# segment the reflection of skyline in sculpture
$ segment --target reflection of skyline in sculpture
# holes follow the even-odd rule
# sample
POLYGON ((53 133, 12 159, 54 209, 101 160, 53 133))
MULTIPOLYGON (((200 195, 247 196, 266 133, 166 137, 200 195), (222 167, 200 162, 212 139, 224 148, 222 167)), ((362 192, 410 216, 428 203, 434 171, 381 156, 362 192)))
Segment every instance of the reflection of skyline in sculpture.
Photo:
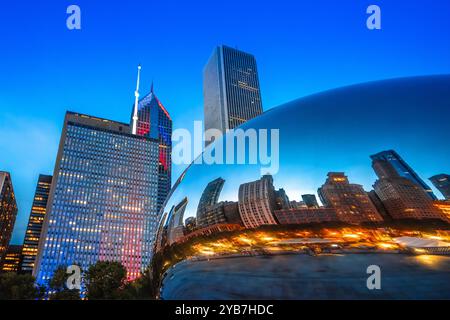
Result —
POLYGON ((184 198, 178 205, 174 207, 169 221, 168 228, 168 240, 169 244, 175 243, 184 236, 184 225, 183 220, 186 207, 188 202, 188 198, 184 198))
MULTIPOLYGON (((445 159, 449 150, 440 149, 444 156, 435 157, 435 161, 429 162, 420 161, 420 156, 437 154, 428 141, 432 140, 439 144, 450 139, 449 130, 442 132, 421 131, 413 141, 403 138, 405 132, 418 128, 421 120, 426 118, 437 123, 443 122, 442 117, 437 115, 448 108, 450 76, 390 80, 364 84, 334 90, 300 99, 271 110, 242 125, 242 129, 280 129, 280 140, 279 147, 280 161, 279 172, 273 175, 274 206, 271 212, 274 221, 283 224, 302 224, 311 222, 336 220, 334 213, 341 220, 334 207, 326 205, 318 208, 309 208, 299 197, 304 194, 315 195, 317 188, 324 184, 324 177, 332 170, 345 172, 352 183, 356 181, 358 188, 355 199, 340 198, 340 206, 349 211, 355 211, 358 219, 354 219, 352 223, 362 223, 366 221, 380 221, 382 217, 391 218, 383 203, 371 187, 376 178, 370 165, 369 156, 379 150, 396 149, 409 158, 417 171, 431 176, 430 172, 443 171, 446 164, 441 159, 445 159), (348 114, 358 114, 362 100, 367 108, 377 110, 370 118, 360 118, 357 123, 348 114), (346 144, 355 135, 363 135, 366 141, 356 149, 346 144), (402 107, 403 100, 411 111, 406 114, 398 114, 390 110, 402 107), (405 128, 396 126, 400 121, 405 121, 405 128), (327 150, 327 156, 323 157, 323 150, 327 150), (288 198, 290 204, 283 208, 288 198), (431 98, 435 103, 429 104, 431 98), (307 123, 301 119, 308 119, 307 123)), ((227 202, 242 203, 238 189, 243 185, 261 180, 261 169, 262 165, 259 161, 256 165, 216 165, 194 164, 184 172, 182 180, 169 199, 166 209, 175 205, 185 197, 189 199, 184 218, 195 217, 202 193, 210 182, 220 177, 227 181, 223 185, 215 207, 211 208, 215 218, 223 219, 223 214, 219 204, 227 202)), ((206 229, 201 232, 197 223, 196 230, 188 234, 193 236, 207 234, 206 229)), ((212 220, 208 224, 208 230, 212 230, 219 225, 212 220)))
POLYGON ((225 182, 226 181, 219 177, 209 183, 204 190, 200 199, 197 209, 197 225, 201 226, 203 225, 207 225, 207 219, 206 215, 208 208, 217 204, 220 194, 225 182))

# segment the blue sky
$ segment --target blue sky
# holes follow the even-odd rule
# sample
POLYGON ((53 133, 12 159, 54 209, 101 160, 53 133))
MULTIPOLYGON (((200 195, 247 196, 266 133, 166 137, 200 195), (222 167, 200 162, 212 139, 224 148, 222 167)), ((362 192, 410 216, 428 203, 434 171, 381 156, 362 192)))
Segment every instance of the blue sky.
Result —
MULTIPOLYGON (((52 173, 65 110, 70 110, 121 121, 128 121, 132 107, 137 63, 143 64, 141 93, 149 91, 153 79, 156 93, 171 114, 176 128, 182 127, 191 128, 193 120, 202 120, 202 69, 216 44, 226 44, 252 53, 257 57, 264 110, 302 96, 339 86, 380 79, 417 75, 450 73, 450 2, 445 0, 347 1, 255 1, 172 1, 130 0, 125 2, 113 1, 19 1, 3 2, 0 9, 0 170, 11 171, 19 207, 13 242, 20 243, 24 234, 38 173, 52 173), (66 7, 72 4, 80 5, 82 17, 82 30, 71 31, 66 28, 66 7), (381 7, 382 30, 371 31, 366 28, 366 9, 372 3, 381 7)), ((174 168, 175 177, 182 168, 174 168)))

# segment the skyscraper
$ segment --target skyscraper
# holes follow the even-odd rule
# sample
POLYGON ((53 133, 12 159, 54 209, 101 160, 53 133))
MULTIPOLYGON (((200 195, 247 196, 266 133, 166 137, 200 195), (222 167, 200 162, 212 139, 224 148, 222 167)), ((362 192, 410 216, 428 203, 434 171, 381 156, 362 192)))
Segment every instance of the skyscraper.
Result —
POLYGON ((52 176, 46 175, 39 175, 28 223, 23 245, 22 260, 21 271, 24 273, 32 273, 38 249, 39 241, 45 216, 48 199, 52 180, 52 176))
POLYGON ((127 279, 134 279, 149 265, 152 254, 152 245, 158 221, 158 173, 159 141, 145 136, 133 135, 128 124, 71 112, 67 112, 58 151, 49 198, 35 265, 33 272, 39 284, 45 284, 58 266, 79 265, 83 271, 98 261, 117 261, 122 263, 127 270, 127 279))
POLYGON ((246 228, 254 228, 268 224, 277 224, 273 213, 276 208, 276 196, 273 184, 273 179, 271 175, 265 175, 259 180, 240 185, 239 190, 239 199, 238 203, 240 215, 243 223, 246 228))
POLYGON ((223 45, 215 48, 203 71, 204 118, 205 124, 205 131, 209 129, 217 129, 224 133, 228 129, 232 129, 257 116, 262 113, 262 106, 260 88, 256 61, 253 55, 223 45))
POLYGON ((383 220, 361 185, 355 184, 350 184, 348 179, 343 172, 330 172, 324 185, 318 189, 319 196, 323 204, 327 207, 334 208, 339 219, 344 222, 354 224, 359 224, 363 222, 379 222, 383 220))
POLYGON ((0 265, 8 249, 17 214, 18 210, 14 191, 10 174, 8 172, 0 171, 0 265))
POLYGON ((432 200, 437 200, 436 196, 433 193, 431 189, 419 176, 400 156, 396 151, 392 150, 384 151, 371 156, 371 160, 384 160, 389 162, 392 166, 395 171, 402 177, 406 178, 420 186, 427 194, 432 200))
POLYGON ((442 194, 446 200, 450 200, 450 175, 446 174, 441 174, 433 176, 429 179, 433 184, 442 194))
POLYGON ((158 210, 161 208, 171 188, 171 161, 172 143, 171 139, 172 133, 172 120, 168 112, 161 102, 154 93, 153 83, 151 87, 150 93, 139 100, 139 77, 138 80, 137 89, 135 94, 137 103, 133 108, 130 124, 134 128, 134 119, 136 122, 135 134, 137 135, 159 140, 159 154, 158 177, 158 210))
POLYGON ((448 220, 435 205, 429 194, 421 186, 407 178, 399 174, 391 161, 375 159, 372 164, 374 170, 379 178, 375 183, 373 187, 378 197, 382 202, 388 213, 394 219, 440 219, 446 221, 448 220))
POLYGON ((0 266, 0 271, 5 272, 15 272, 17 273, 21 272, 22 250, 22 246, 20 245, 10 245, 3 260, 3 261, 0 266))

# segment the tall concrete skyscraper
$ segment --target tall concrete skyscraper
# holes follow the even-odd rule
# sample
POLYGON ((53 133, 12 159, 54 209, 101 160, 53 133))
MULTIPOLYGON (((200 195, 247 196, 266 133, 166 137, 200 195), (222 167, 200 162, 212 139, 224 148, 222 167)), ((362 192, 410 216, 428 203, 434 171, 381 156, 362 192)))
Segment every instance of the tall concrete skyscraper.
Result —
POLYGON ((11 178, 10 174, 8 172, 0 171, 0 265, 4 258, 8 249, 12 234, 18 210, 15 195, 11 178))
POLYGON ((58 266, 79 265, 83 271, 98 261, 117 261, 122 263, 127 270, 128 279, 135 279, 149 264, 152 256, 153 242, 158 220, 158 196, 159 140, 139 135, 133 135, 128 124, 71 112, 67 112, 58 151, 49 198, 35 265, 33 272, 39 284, 45 284, 51 277, 58 266))
POLYGON ((161 208, 171 188, 171 176, 172 128, 172 120, 168 112, 161 102, 154 93, 153 83, 149 93, 139 100, 139 77, 136 92, 136 102, 132 113, 130 125, 133 129, 135 125, 135 133, 133 134, 159 140, 158 189, 158 210, 161 208))
POLYGON ((39 241, 46 212, 47 204, 52 180, 52 176, 44 175, 39 175, 28 223, 23 245, 22 254, 21 271, 24 273, 32 273, 38 249, 39 241))
POLYGON ((446 174, 440 174, 434 176, 428 179, 433 183, 433 184, 442 194, 446 200, 450 200, 450 175, 446 174))
POLYGON ((205 131, 212 128, 219 129, 223 134, 228 129, 232 129, 261 114, 262 110, 261 96, 256 61, 253 55, 223 45, 215 48, 203 71, 204 118, 205 124, 205 131))
POLYGON ((420 186, 427 194, 432 200, 438 200, 431 189, 419 176, 400 156, 396 151, 392 150, 384 151, 371 156, 372 161, 378 160, 382 160, 387 161, 391 164, 393 169, 402 177, 406 178, 420 186))

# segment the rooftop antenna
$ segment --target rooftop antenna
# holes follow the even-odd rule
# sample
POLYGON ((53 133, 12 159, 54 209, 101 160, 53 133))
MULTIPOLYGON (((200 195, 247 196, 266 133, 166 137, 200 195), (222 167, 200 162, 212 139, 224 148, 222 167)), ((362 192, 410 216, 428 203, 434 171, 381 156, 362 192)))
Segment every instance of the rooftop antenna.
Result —
POLYGON ((138 68, 138 72, 136 89, 135 94, 135 101, 133 117, 132 132, 133 135, 136 135, 137 130, 138 112, 139 91, 140 79, 140 74, 141 66, 139 63, 138 68))

